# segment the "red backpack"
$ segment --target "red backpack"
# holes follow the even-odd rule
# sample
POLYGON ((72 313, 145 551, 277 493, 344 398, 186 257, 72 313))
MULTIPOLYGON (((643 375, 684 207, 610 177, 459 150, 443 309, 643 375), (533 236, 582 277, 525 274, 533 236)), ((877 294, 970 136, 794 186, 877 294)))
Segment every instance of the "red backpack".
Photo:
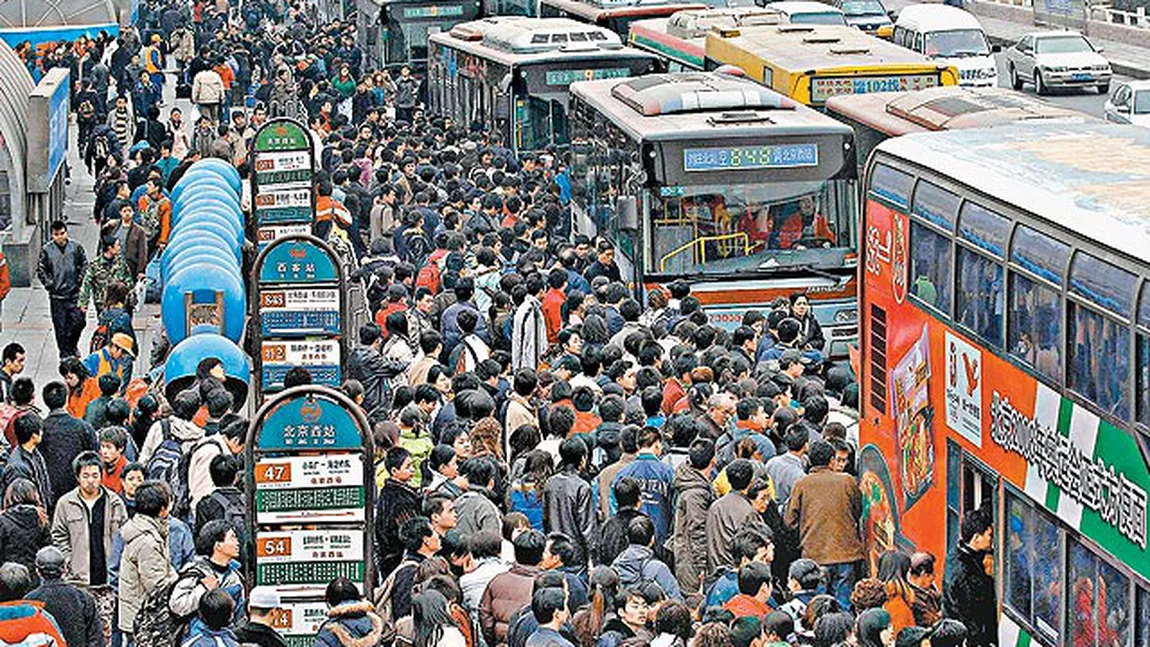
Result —
POLYGON ((432 253, 428 258, 425 264, 418 272, 415 283, 415 287, 427 287, 434 294, 438 294, 441 283, 441 271, 438 263, 446 256, 446 250, 440 249, 432 253))

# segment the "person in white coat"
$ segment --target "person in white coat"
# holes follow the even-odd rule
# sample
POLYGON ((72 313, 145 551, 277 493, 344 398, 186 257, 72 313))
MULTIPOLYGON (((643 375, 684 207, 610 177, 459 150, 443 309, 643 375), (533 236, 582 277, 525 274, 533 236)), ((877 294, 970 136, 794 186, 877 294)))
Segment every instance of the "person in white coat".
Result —
POLYGON ((541 299, 546 286, 543 276, 537 272, 527 276, 522 286, 517 286, 514 290, 525 290, 523 300, 514 313, 512 335, 512 370, 523 368, 537 369, 547 348, 546 324, 542 309, 541 299))

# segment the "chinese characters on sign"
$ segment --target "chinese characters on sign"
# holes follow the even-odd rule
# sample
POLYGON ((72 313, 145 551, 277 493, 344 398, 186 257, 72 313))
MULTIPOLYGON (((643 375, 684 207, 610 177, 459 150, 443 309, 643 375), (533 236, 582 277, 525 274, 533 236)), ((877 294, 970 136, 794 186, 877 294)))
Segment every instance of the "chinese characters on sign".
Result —
POLYGON ((993 391, 991 407, 991 439, 1006 450, 1021 455, 1032 469, 1037 469, 1041 477, 1082 506, 1098 514, 1101 519, 1143 550, 1147 549, 1147 492, 1100 457, 1094 458, 1068 436, 1051 427, 1040 424, 1014 407, 1006 396, 993 391))

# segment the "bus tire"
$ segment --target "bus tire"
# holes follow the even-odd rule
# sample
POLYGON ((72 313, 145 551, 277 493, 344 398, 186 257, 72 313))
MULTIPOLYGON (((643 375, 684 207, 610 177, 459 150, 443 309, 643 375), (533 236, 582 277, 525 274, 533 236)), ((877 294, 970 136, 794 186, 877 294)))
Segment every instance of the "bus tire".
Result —
POLYGON ((1023 86, 1023 82, 1018 75, 1014 65, 1011 64, 1008 70, 1011 87, 1017 91, 1021 90, 1023 86))

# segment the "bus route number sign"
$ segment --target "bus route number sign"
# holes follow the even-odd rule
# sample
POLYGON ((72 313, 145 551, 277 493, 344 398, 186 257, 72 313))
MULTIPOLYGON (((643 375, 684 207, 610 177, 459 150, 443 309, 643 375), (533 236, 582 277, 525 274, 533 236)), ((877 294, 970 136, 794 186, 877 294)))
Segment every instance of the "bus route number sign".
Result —
POLYGON ((725 170, 742 170, 776 168, 793 168, 817 166, 819 158, 818 145, 813 143, 793 144, 691 148, 684 148, 684 171, 691 172, 725 170))

